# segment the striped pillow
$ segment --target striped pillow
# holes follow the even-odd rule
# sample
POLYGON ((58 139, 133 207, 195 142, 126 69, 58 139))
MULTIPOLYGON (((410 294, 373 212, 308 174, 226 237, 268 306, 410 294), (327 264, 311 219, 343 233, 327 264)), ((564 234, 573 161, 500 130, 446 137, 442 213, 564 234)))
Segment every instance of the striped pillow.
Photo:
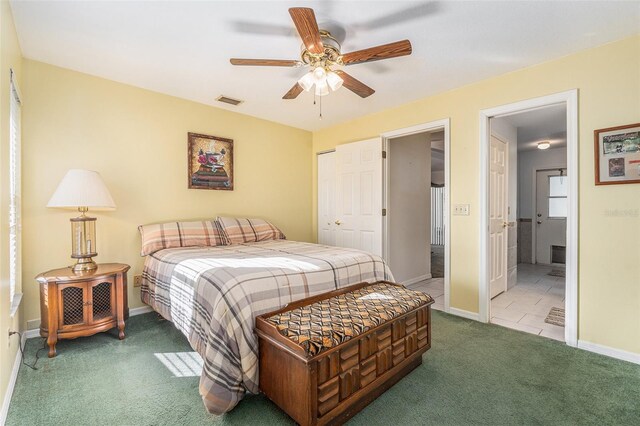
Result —
POLYGON ((237 218, 227 217, 218 217, 217 219, 230 244, 234 244, 254 242, 271 240, 286 239, 285 235, 274 225, 262 219, 237 218))
POLYGON ((154 253, 159 250, 168 248, 202 246, 218 246, 229 245, 229 242, 219 224, 216 220, 208 220, 204 221, 182 222, 173 222, 145 225, 138 226, 141 235, 142 243, 141 255, 144 256, 154 253))

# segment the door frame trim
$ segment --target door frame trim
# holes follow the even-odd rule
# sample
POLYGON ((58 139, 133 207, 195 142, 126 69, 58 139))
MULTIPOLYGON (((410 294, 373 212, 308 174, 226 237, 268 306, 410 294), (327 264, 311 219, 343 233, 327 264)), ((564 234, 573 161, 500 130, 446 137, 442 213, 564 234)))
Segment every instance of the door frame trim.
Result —
POLYGON ((480 255, 479 270, 479 321, 487 323, 490 319, 489 278, 489 252, 488 218, 489 198, 488 194, 489 182, 489 150, 490 132, 489 119, 496 117, 504 116, 563 103, 566 104, 567 136, 567 173, 569 180, 567 230, 567 247, 565 313, 565 343, 570 346, 577 346, 578 328, 578 184, 579 177, 578 160, 578 88, 567 91, 508 104, 492 108, 484 109, 479 112, 480 174, 479 178, 480 202, 479 251, 480 255))
MULTIPOLYGON (((390 139, 420 133, 432 131, 440 129, 444 129, 444 157, 445 169, 444 173, 445 181, 445 186, 444 195, 445 199, 444 206, 445 210, 443 215, 445 230, 445 246, 444 255, 445 259, 444 272, 444 312, 450 312, 450 252, 451 254, 450 206, 450 117, 438 120, 432 121, 408 127, 385 132, 380 135, 382 142, 382 148, 387 152, 390 139)), ((389 157, 387 154, 387 160, 383 160, 383 208, 389 209, 388 202, 388 197, 390 185, 389 178, 389 157)), ((388 226, 388 216, 383 216, 383 258, 387 260, 389 249, 388 226)))
MULTIPOLYGON (((317 179, 316 186, 316 225, 315 231, 316 243, 320 244, 319 240, 320 232, 320 197, 321 195, 319 190, 320 180, 320 169, 319 165, 321 157, 328 154, 335 154, 336 149, 330 149, 322 151, 316 153, 316 175, 317 179)), ((335 198, 335 192, 336 188, 335 181, 335 169, 334 171, 334 187, 333 189, 335 198)), ((334 211, 335 209, 335 199, 334 200, 334 211)))

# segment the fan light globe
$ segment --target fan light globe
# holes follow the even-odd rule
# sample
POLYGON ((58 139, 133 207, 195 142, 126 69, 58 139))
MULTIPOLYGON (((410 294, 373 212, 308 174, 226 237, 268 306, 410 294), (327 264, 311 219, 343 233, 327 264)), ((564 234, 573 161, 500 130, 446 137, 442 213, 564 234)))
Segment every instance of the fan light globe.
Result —
POLYGON ((343 83, 343 79, 336 73, 332 71, 327 72, 327 77, 326 79, 327 83, 333 92, 337 90, 341 87, 343 83))
POLYGON ((318 82, 316 84, 315 94, 318 96, 324 96, 329 94, 329 87, 325 79, 324 81, 318 82))
POLYGON ((314 75, 312 71, 307 72, 303 77, 298 80, 298 84, 304 89, 302 90, 308 91, 311 89, 315 81, 314 79, 314 75))
POLYGON ((317 84, 325 80, 327 73, 325 69, 321 66, 317 66, 313 71, 313 76, 317 84))

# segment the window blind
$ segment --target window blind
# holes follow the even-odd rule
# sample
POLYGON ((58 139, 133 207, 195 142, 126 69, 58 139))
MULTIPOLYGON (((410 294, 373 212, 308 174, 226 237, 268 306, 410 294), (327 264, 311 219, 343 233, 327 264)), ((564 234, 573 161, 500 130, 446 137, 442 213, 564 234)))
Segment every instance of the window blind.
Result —
POLYGON ((431 187, 431 245, 444 245, 445 236, 444 217, 444 187, 431 187))
POLYGON ((11 70, 10 118, 9 179, 9 268, 10 294, 10 303, 13 305, 17 291, 21 288, 20 278, 21 274, 21 257, 20 255, 21 247, 21 161, 20 157, 21 147, 21 105, 19 91, 11 70))

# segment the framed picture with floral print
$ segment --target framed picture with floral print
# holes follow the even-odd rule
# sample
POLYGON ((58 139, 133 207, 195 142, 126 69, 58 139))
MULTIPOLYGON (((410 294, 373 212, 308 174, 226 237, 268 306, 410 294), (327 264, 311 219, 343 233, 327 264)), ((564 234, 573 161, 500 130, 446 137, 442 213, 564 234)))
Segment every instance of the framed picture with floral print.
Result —
POLYGON ((192 133, 188 133, 188 188, 195 189, 233 190, 234 186, 233 163, 233 140, 214 136, 192 133))

